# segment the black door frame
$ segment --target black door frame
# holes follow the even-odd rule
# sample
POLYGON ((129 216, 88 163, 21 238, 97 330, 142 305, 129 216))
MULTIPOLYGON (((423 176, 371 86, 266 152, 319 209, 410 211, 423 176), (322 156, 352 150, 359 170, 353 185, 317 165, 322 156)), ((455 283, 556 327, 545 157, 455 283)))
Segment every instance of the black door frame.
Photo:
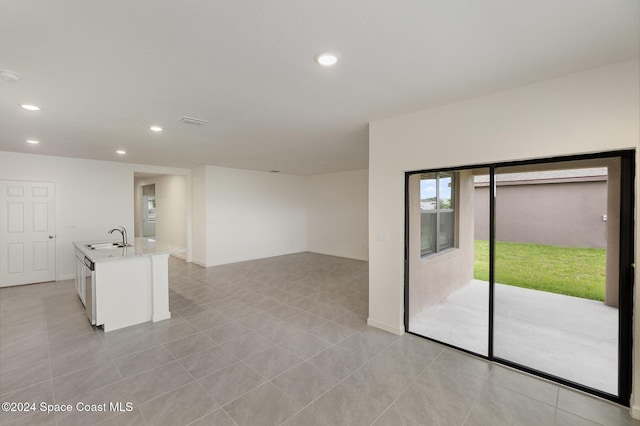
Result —
POLYGON ((406 332, 482 358, 520 370, 624 405, 629 407, 632 381, 633 306, 634 268, 634 209, 635 149, 615 151, 505 162, 420 170, 405 173, 405 234, 404 257, 405 276, 404 291, 404 324, 406 332), (621 158, 619 278, 618 358, 618 395, 611 394, 495 356, 493 349, 494 320, 495 216, 496 187, 495 174, 496 168, 595 159, 616 158, 621 158), (467 170, 488 167, 490 175, 490 191, 489 212, 490 216, 489 239, 489 316, 488 355, 480 354, 428 337, 409 331, 409 231, 409 180, 412 175, 439 171, 443 172, 467 170))

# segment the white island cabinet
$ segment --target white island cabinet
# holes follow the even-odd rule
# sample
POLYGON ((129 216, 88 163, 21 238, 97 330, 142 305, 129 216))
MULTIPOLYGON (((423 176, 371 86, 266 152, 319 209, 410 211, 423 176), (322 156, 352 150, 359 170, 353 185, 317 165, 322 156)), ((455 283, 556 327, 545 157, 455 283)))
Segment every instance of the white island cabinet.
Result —
POLYGON ((95 241, 83 242, 74 242, 77 263, 76 284, 79 296, 86 308, 88 317, 93 324, 103 327, 106 332, 149 321, 158 321, 170 318, 168 279, 168 258, 170 254, 185 252, 186 249, 145 238, 136 238, 131 246, 124 247, 91 249, 89 245, 99 243, 95 241), (89 272, 92 265, 93 271, 89 272), (85 265, 83 269, 81 262, 85 265))

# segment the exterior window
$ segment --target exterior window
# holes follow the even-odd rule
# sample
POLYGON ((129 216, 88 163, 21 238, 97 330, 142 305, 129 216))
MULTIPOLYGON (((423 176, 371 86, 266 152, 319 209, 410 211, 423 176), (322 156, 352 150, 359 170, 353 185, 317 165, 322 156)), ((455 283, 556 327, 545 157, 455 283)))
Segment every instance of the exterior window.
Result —
POLYGON ((421 242, 421 257, 427 256, 455 246, 454 234, 455 226, 455 173, 445 172, 435 172, 422 175, 420 183, 421 242))

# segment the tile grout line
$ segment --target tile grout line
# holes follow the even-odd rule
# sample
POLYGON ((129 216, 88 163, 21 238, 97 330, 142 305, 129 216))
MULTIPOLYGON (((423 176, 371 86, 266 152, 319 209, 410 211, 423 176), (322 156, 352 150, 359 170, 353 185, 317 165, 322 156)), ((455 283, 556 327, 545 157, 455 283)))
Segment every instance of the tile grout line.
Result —
MULTIPOLYGON (((116 381, 103 386, 98 387, 98 389, 104 388, 124 380, 119 370, 113 361, 110 352, 104 348, 105 351, 111 363, 116 371, 120 377, 120 379, 116 381)), ((86 367, 82 369, 59 376, 62 377, 74 374, 85 369, 94 367, 98 364, 93 364, 93 365, 86 367)), ((103 345, 104 341, 100 335, 97 327, 93 325, 90 326, 93 328, 92 334, 93 333, 97 334, 103 345)), ((68 399, 71 400, 77 398, 82 398, 84 395, 77 395, 68 399)), ((118 414, 113 414, 115 415, 110 415, 103 420, 106 420, 117 415, 118 414)), ((88 391, 85 395, 89 395, 97 389, 92 390, 88 391)), ((56 424, 58 424, 58 417, 56 414, 56 424)), ((58 403, 62 403, 63 401, 57 402, 54 398, 54 402, 58 403)), ((87 335, 90 333, 86 333, 87 335)))
MULTIPOLYGON (((274 383, 272 381, 276 378, 290 370, 296 367, 314 357, 316 355, 305 359, 301 362, 284 371, 278 375, 273 378, 269 379, 265 377, 261 374, 256 371, 243 361, 247 358, 238 360, 248 368, 263 378, 265 381, 247 391, 240 395, 236 398, 228 402, 223 406, 220 407, 223 408, 229 404, 239 399, 261 386, 267 383, 271 384, 279 390, 289 397, 289 394, 280 388, 274 383)), ((339 384, 352 374, 348 374, 345 378, 341 379, 333 386, 310 402, 309 404, 305 405, 299 404, 303 406, 299 411, 293 414, 292 416, 285 420, 285 422, 291 418, 295 416, 306 409, 310 405, 315 401, 321 397, 339 384)), ((325 349, 323 350, 328 350, 328 349, 337 345, 346 339, 345 339, 337 343, 333 344, 325 349)), ((347 337, 347 338, 354 335, 355 333, 347 337)), ((385 346, 381 351, 387 348, 385 346)), ((366 362, 361 365, 365 365, 368 360, 366 362)), ((229 417, 233 419, 228 413, 229 417)), ((332 375, 327 372, 326 374, 332 375)), ((353 371, 355 372, 357 370, 357 369, 353 371)), ((210 374, 215 374, 214 372, 210 374)), ((339 379, 334 376, 334 378, 339 379)), ((391 345, 387 345, 387 347, 389 346, 391 345)), ((277 345, 272 346, 278 346, 277 345)))
MULTIPOLYGON (((392 410, 392 407, 397 401, 401 396, 403 396, 406 391, 417 382, 417 378, 422 375, 425 371, 429 369, 430 367, 445 349, 441 348, 440 352, 435 356, 431 360, 424 369, 422 369, 419 373, 415 375, 416 378, 409 383, 387 406, 383 412, 370 424, 372 425, 382 417, 387 411, 392 410)), ((401 414, 403 413, 398 413, 402 418, 413 422, 412 420, 408 419, 401 414)))
MULTIPOLYGON (((91 390, 85 394, 72 397, 64 401, 60 401, 61 404, 67 401, 73 400, 77 398, 81 398, 85 395, 89 395, 90 394, 104 389, 108 387, 116 384, 121 383, 136 376, 147 373, 152 370, 169 364, 172 362, 176 362, 175 358, 174 361, 170 361, 161 365, 138 373, 132 376, 126 378, 122 378, 116 381, 99 387, 95 389, 91 390)), ((118 414, 104 418, 101 422, 105 421, 118 415, 118 414)), ((158 396, 161 396, 174 390, 178 388, 173 388, 173 389, 158 396)), ((146 401, 138 405, 143 405, 152 400, 156 398, 150 400, 146 401)), ((114 365, 119 375, 121 375, 118 368, 114 365)), ((178 362, 178 366, 184 369, 179 363, 178 362)), ((77 373, 77 371, 73 373, 67 373, 72 374, 77 373)), ((186 370, 184 371, 189 374, 186 370)), ((174 355, 168 353, 172 356, 174 355)), ((90 366, 86 368, 91 368, 90 366)), ((186 384, 193 383, 190 382, 186 384)))
MULTIPOLYGON (((254 370, 242 360, 240 359, 232 364, 224 368, 226 368, 237 363, 241 363, 245 365, 248 369, 252 371, 261 377, 264 381, 252 388, 230 401, 229 401, 223 405, 212 395, 208 392, 204 391, 211 397, 220 405, 219 408, 222 408, 227 405, 239 399, 252 391, 265 384, 271 382, 267 379, 265 377, 254 370)), ((210 375, 210 374, 202 377, 202 379, 210 375)), ((215 372, 210 373, 215 375, 215 372)), ((195 381, 198 382, 199 379, 195 381)), ((221 369, 217 371, 221 371, 221 369)))
POLYGON ((207 416, 217 411, 222 409, 222 407, 214 397, 208 393, 204 387, 200 384, 198 380, 195 380, 196 385, 200 388, 203 393, 211 398, 217 405, 217 407, 189 423, 187 426, 194 423, 207 416))
POLYGON ((488 383, 488 379, 484 381, 482 388, 474 400, 465 417, 462 423, 461 422, 461 426, 464 426, 465 424, 468 420, 471 414, 471 413, 475 407, 477 402, 488 383))
MULTIPOLYGON (((53 387, 53 370, 51 360, 50 345, 49 332, 48 327, 46 328, 47 338, 47 355, 49 364, 50 376, 50 382, 51 394, 53 402, 55 403, 55 397, 53 387)), ((58 425, 58 419, 56 413, 53 413, 53 418, 56 425, 58 425)), ((47 326, 47 321, 45 318, 45 326, 47 326)))
MULTIPOLYGON (((377 354, 369 358, 354 370, 341 379, 332 375, 330 372, 325 373, 337 379, 339 381, 307 404, 303 406, 303 408, 292 416, 290 418, 309 408, 312 404, 321 398, 326 394, 338 386, 359 370, 366 364, 371 360, 379 355, 383 351, 392 345, 396 340, 380 350, 377 354)), ((365 393, 363 392, 367 397, 379 402, 365 393)), ((338 342, 332 346, 337 346, 340 342, 338 342)), ((356 335, 354 334, 350 335, 349 337, 356 335)), ((316 418, 318 417, 310 413, 316 418)), ((284 390, 283 392, 288 395, 284 390)))
MULTIPOLYGON (((153 398, 143 402, 143 403, 139 404, 139 407, 143 406, 152 402, 171 393, 186 387, 190 385, 195 383, 197 386, 198 384, 196 380, 191 381, 183 384, 169 390, 153 398)), ((145 422, 146 423, 147 423, 147 419, 145 419, 144 415, 140 410, 140 414, 145 422)), ((189 374, 188 371, 187 374, 189 374)))
POLYGON ((560 386, 552 382, 542 380, 526 374, 524 374, 516 370, 508 368, 505 368, 505 366, 497 364, 492 361, 486 361, 491 363, 492 365, 491 373, 487 381, 493 385, 524 397, 529 398, 539 403, 547 405, 551 407, 557 408, 557 403, 560 387, 560 386), (534 380, 541 383, 545 383, 556 387, 556 401, 555 405, 541 399, 536 396, 530 395, 525 393, 518 389, 515 389, 510 387, 494 381, 490 380, 494 373, 498 368, 502 368, 507 371, 513 374, 534 380))

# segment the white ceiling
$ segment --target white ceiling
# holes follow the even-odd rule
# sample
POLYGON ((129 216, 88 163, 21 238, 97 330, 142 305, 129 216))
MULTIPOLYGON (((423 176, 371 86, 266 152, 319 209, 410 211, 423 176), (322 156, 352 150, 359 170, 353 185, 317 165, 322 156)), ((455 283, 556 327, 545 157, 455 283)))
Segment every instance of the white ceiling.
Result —
POLYGON ((16 85, 0 79, 0 150, 191 168, 205 164, 306 175, 367 168, 368 122, 378 119, 511 88, 639 56, 640 1, 634 0, 282 0, 275 1, 247 0, 66 0, 3 0, 0 4, 0 68, 19 72, 23 77, 16 85), (340 52, 340 61, 334 68, 321 68, 312 58, 324 49, 340 52), (185 115, 210 121, 205 127, 186 126, 178 120, 185 115), (42 110, 32 114, 18 107, 21 102, 40 105, 42 110), (149 131, 151 123, 164 127, 162 134, 149 131), (24 143, 30 137, 42 141, 38 146, 24 143), (117 156, 115 149, 126 149, 126 156, 117 156))

